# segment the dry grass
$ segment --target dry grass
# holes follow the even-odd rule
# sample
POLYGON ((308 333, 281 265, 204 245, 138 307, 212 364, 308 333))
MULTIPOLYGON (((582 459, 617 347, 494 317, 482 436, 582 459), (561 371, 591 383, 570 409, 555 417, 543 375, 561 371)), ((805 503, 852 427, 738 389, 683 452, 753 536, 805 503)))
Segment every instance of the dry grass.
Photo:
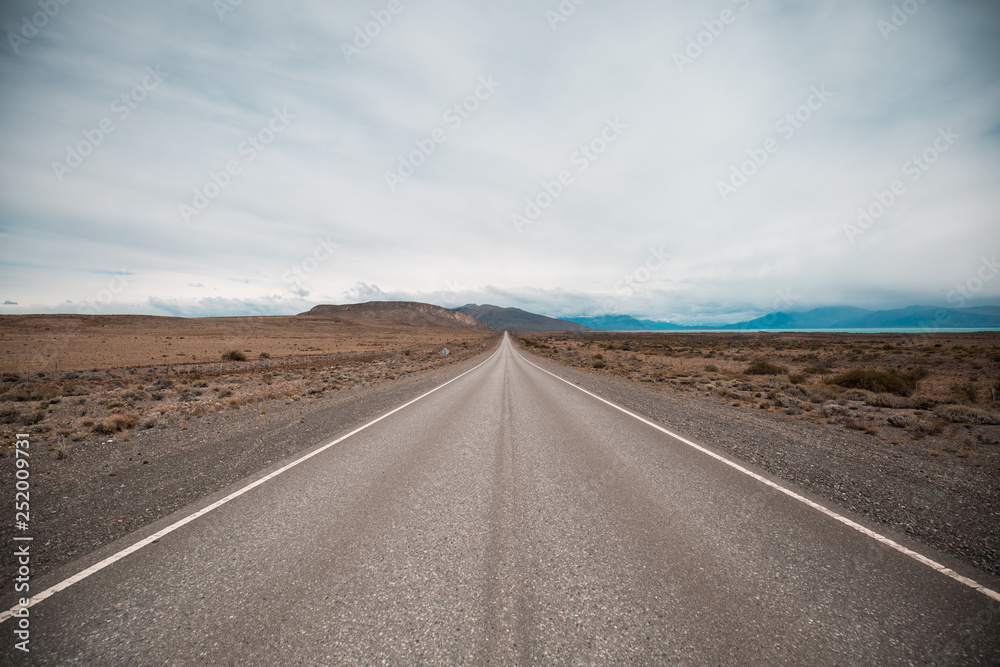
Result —
MULTIPOLYGON (((233 352, 256 361, 322 354, 371 353, 409 348, 414 356, 464 342, 470 344, 494 337, 497 332, 410 326, 398 323, 378 321, 362 323, 289 316, 263 317, 182 318, 136 315, 0 315, 0 366, 9 384, 12 372, 28 377, 37 372, 54 373, 57 364, 60 372, 176 364, 234 363, 230 360, 223 361, 223 355, 233 352)), ((23 400, 41 400, 44 396, 30 396, 23 400)))
POLYGON ((95 433, 107 435, 133 428, 139 423, 139 415, 132 413, 116 413, 109 416, 94 424, 92 429, 95 433))
POLYGON ((669 389, 686 396, 698 395, 739 408, 779 412, 789 417, 838 426, 897 442, 918 440, 935 443, 934 452, 963 431, 989 449, 967 449, 981 467, 981 456, 1000 456, 1000 404, 994 401, 1000 388, 1000 333, 990 332, 933 335, 809 333, 692 333, 656 332, 594 333, 534 333, 518 335, 518 340, 534 352, 566 364, 669 389))
MULTIPOLYGON (((111 436, 127 441, 133 428, 188 428, 201 417, 224 410, 238 410, 273 399, 310 400, 350 387, 386 382, 427 369, 459 362, 496 344, 499 332, 405 326, 380 322, 362 324, 285 318, 217 318, 206 320, 120 316, 81 318, 77 316, 0 316, 0 355, 13 362, 7 365, 0 388, 0 421, 10 424, 9 432, 29 428, 38 443, 48 447, 57 460, 69 457, 58 449, 67 439, 85 446, 87 441, 111 436), (201 365, 166 366, 159 360, 162 349, 183 349, 185 358, 212 359, 201 365), (242 362, 235 353, 222 363, 222 353, 234 351, 246 356, 242 362), (335 358, 316 358, 323 351, 342 355, 335 358), (439 353, 443 346, 452 351, 447 358, 439 353), (53 359, 58 358, 58 374, 53 359)), ((0 440, 0 457, 12 443, 0 440)))

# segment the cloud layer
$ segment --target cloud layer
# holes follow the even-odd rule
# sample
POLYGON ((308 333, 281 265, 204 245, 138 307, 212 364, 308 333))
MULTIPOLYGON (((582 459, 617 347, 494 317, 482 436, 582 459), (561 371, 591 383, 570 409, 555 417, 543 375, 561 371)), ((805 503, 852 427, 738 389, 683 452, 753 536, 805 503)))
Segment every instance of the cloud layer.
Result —
MULTIPOLYGON (((693 2, 512 2, 478 8, 453 2, 306 3, 292 12, 273 4, 69 2, 28 37, 38 2, 5 2, 0 17, 4 35, 0 106, 0 259, 2 312, 142 312, 189 315, 298 312, 315 303, 384 298, 419 299, 450 306, 474 302, 520 307, 557 316, 616 312, 685 322, 730 320, 769 311, 841 304, 875 307, 941 303, 1000 250, 1000 12, 995 3, 721 1, 712 5, 693 2)), ((1000 302, 1000 280, 986 280, 967 305, 1000 302)))

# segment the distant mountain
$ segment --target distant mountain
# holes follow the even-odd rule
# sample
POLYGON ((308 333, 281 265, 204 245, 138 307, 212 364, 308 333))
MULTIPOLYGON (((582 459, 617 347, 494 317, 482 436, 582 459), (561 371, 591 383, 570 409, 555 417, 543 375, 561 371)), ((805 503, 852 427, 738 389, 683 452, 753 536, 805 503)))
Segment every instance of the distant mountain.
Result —
POLYGON ((516 308, 504 308, 492 305, 468 304, 453 310, 458 313, 462 313, 484 323, 494 330, 525 331, 589 331, 593 328, 573 321, 553 318, 529 312, 516 308))
POLYGON ((301 317, 319 317, 350 321, 369 321, 374 320, 391 321, 413 326, 431 326, 464 329, 488 329, 487 325, 468 315, 435 305, 417 302, 395 301, 372 301, 358 304, 334 305, 330 304, 318 305, 306 312, 297 315, 301 317))
POLYGON ((566 318, 567 320, 575 322, 600 330, 625 331, 656 330, 669 330, 687 328, 671 323, 645 319, 639 319, 626 315, 607 315, 598 317, 580 317, 566 318))
POLYGON ((616 331, 692 330, 703 329, 828 329, 901 328, 933 327, 938 328, 1000 328, 1000 306, 984 306, 964 308, 944 308, 929 306, 914 306, 898 309, 875 311, 856 307, 841 306, 818 308, 803 312, 775 312, 750 320, 732 324, 692 325, 679 325, 668 322, 636 318, 626 315, 614 315, 595 317, 572 317, 567 319, 599 330, 616 331))
POLYGON ((869 328, 921 327, 960 328, 1000 328, 1000 306, 984 306, 972 308, 942 308, 930 306, 911 306, 906 308, 876 311, 850 307, 835 307, 819 308, 799 313, 773 313, 748 321, 715 327, 729 329, 778 329, 869 328))

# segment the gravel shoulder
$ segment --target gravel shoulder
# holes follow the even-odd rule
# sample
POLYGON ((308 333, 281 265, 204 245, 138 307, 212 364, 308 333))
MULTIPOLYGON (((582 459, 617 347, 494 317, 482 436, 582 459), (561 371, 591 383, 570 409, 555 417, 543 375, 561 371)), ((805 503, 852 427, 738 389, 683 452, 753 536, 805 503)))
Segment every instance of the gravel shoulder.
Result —
POLYGON ((521 348, 517 351, 536 364, 603 397, 699 443, 788 482, 820 501, 849 511, 877 529, 883 527, 888 536, 901 536, 929 546, 987 575, 983 583, 996 582, 1000 572, 1000 475, 994 466, 971 467, 953 458, 929 458, 922 444, 892 444, 858 431, 849 431, 835 425, 799 420, 781 413, 735 407, 713 397, 679 394, 673 389, 568 366, 521 348))
MULTIPOLYGON (((75 447, 68 458, 57 458, 57 454, 36 446, 31 461, 31 520, 33 580, 225 488, 258 474, 261 470, 332 439, 433 388, 484 361, 497 347, 493 346, 430 369, 310 395, 281 396, 183 420, 164 423, 160 427, 132 431, 125 440, 120 433, 75 447)), ((13 497, 1 510, 0 543, 12 544, 14 517, 13 497)), ((13 549, 4 549, 0 558, 0 591, 12 591, 13 549)), ((3 479, 13 479, 13 457, 8 451, 0 460, 3 479)))

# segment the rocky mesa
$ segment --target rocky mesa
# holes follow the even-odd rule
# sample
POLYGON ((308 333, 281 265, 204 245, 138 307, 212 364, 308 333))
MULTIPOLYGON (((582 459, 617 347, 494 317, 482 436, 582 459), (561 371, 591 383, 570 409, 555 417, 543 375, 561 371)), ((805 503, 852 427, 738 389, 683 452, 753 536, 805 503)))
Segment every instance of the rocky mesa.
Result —
POLYGON ((304 313, 300 313, 299 317, 321 317, 349 321, 365 321, 374 320, 391 321, 414 326, 431 326, 462 329, 488 330, 489 326, 469 315, 427 303, 400 301, 372 301, 364 303, 339 305, 331 304, 318 305, 304 313))

